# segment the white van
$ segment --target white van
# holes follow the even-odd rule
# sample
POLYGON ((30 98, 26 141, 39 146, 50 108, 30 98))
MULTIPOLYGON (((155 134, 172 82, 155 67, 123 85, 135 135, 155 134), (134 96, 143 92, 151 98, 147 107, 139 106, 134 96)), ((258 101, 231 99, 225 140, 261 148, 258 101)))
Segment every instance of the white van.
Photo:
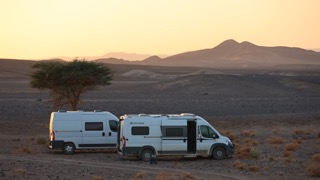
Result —
POLYGON ((59 111, 57 112, 52 112, 51 115, 49 127, 50 141, 49 147, 52 149, 56 149, 61 150, 66 154, 73 154, 76 149, 87 149, 110 148, 116 148, 116 143, 118 122, 119 122, 118 118, 109 112, 103 111, 86 112, 80 111, 59 111))
POLYGON ((118 136, 117 140, 118 148, 118 154, 125 156, 135 156, 145 161, 150 161, 155 154, 155 156, 168 155, 181 155, 187 157, 195 157, 199 156, 212 157, 219 160, 228 157, 234 153, 235 147, 228 137, 223 136, 205 120, 199 116, 187 113, 189 114, 169 114, 165 115, 153 114, 143 114, 125 115, 120 117, 120 121, 118 129, 118 136))

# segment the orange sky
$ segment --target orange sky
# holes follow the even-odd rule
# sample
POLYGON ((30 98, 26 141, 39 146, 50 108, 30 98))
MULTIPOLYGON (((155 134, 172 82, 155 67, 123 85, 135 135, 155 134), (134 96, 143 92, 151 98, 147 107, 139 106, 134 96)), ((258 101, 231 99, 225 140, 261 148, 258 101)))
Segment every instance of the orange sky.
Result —
POLYGON ((0 0, 0 7, 0 58, 38 59, 65 56, 72 57, 99 56, 111 52, 122 52, 148 54, 164 54, 171 55, 187 51, 214 47, 226 39, 234 39, 239 42, 248 41, 258 45, 269 46, 291 46, 309 49, 320 48, 320 0, 202 0, 198 1, 192 0, 116 0, 112 1, 106 0, 0 0))

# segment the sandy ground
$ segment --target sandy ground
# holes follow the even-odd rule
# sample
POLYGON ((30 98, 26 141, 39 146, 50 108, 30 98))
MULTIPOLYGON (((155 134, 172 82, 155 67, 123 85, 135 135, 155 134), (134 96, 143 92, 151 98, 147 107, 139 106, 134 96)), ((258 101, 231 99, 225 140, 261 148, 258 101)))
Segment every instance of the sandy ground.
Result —
POLYGON ((188 112, 197 114, 205 118, 222 133, 230 137, 237 147, 236 153, 232 158, 218 161, 210 158, 198 158, 164 157, 158 158, 158 164, 151 164, 132 158, 119 156, 115 150, 78 151, 73 155, 65 155, 58 151, 53 151, 48 148, 48 126, 50 114, 53 110, 47 92, 42 92, 28 87, 28 79, 13 77, 0 78, 0 142, 0 179, 311 179, 315 178, 307 169, 312 166, 319 167, 319 161, 316 165, 312 160, 313 156, 320 153, 320 81, 319 76, 302 76, 240 75, 208 74, 157 80, 151 79, 152 83, 142 81, 134 83, 116 83, 85 94, 80 109, 87 111, 91 111, 95 109, 109 111, 118 116, 128 113, 179 113, 188 112))

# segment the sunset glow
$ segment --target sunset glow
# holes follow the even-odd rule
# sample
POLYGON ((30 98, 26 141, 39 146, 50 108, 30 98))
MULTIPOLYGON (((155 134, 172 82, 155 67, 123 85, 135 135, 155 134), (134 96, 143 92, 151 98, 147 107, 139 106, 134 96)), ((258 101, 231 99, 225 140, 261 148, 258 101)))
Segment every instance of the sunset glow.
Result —
POLYGON ((258 45, 267 46, 282 46, 299 47, 307 49, 313 49, 320 48, 320 1, 316 0, 240 0, 227 0, 223 1, 209 0, 196 1, 192 0, 163 0, 159 1, 143 0, 120 0, 114 1, 98 0, 0 0, 0 22, 1 26, 0 33, 0 58, 33 59, 50 58, 64 56, 72 57, 99 56, 111 52, 122 52, 148 54, 164 54, 171 55, 187 51, 214 47, 226 39, 233 39, 239 42, 248 41, 258 45))

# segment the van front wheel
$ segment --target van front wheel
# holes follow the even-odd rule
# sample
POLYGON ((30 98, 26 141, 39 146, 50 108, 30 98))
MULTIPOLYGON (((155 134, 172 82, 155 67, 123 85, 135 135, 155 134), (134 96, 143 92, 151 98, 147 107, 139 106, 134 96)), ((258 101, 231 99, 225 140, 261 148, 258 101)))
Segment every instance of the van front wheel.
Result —
POLYGON ((63 152, 68 155, 70 155, 74 153, 75 149, 75 147, 73 143, 66 143, 63 147, 63 152))
POLYGON ((141 160, 146 161, 146 162, 151 161, 152 155, 153 155, 153 151, 149 149, 144 149, 141 153, 140 158, 141 160))
POLYGON ((226 153, 225 149, 221 147, 218 147, 213 150, 212 157, 217 160, 220 160, 225 158, 226 157, 226 153))

